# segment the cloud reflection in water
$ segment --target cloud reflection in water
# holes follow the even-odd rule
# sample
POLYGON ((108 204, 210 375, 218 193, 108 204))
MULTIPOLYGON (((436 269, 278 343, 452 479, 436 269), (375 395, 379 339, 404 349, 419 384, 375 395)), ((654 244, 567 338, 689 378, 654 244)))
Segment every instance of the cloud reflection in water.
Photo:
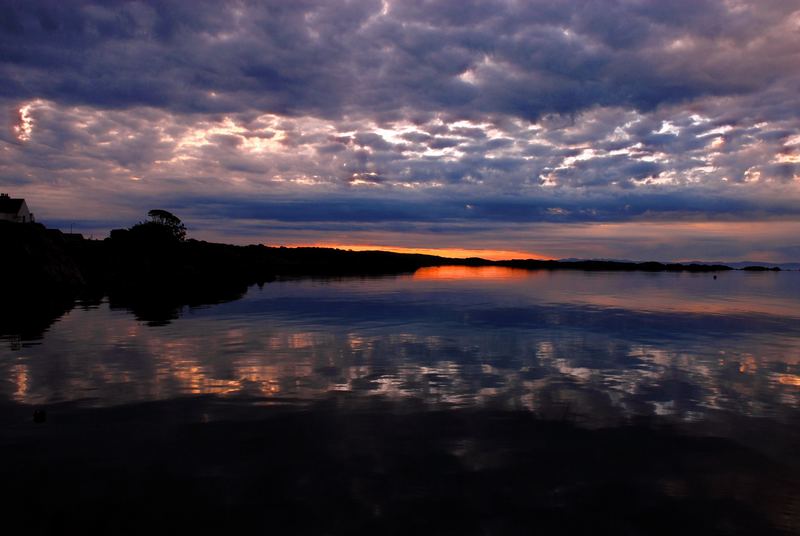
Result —
POLYGON ((776 418, 800 408, 800 321, 788 311, 798 311, 797 274, 725 274, 715 281, 709 275, 624 273, 532 272, 492 269, 426 270, 411 276, 359 279, 285 281, 251 289, 244 299, 211 307, 186 309, 181 318, 165 326, 151 327, 108 305, 72 310, 57 322, 38 345, 5 345, 0 351, 4 397, 31 404, 94 396, 99 406, 204 393, 318 398, 336 390, 395 397, 420 397, 434 404, 483 405, 523 408, 548 416, 570 415, 594 423, 636 414, 659 414, 694 420, 717 410, 776 418))

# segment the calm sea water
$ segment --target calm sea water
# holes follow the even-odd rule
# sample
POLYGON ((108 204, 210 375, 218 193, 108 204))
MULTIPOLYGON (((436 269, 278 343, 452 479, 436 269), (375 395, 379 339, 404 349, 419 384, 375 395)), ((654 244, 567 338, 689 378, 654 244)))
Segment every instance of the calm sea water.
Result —
POLYGON ((412 275, 365 278, 278 281, 250 289, 241 300, 198 308, 184 308, 178 319, 155 327, 107 304, 76 307, 55 322, 39 339, 27 340, 7 335, 0 343, 0 397, 31 405, 88 398, 92 405, 106 406, 204 393, 316 399, 341 390, 360 395, 423 399, 433 405, 476 406, 488 405, 529 410, 547 417, 569 417, 594 425, 636 415, 662 415, 689 422, 729 413, 791 423, 800 408, 800 272, 703 274, 530 271, 495 268, 440 267, 420 270, 412 275))
POLYGON ((492 268, 441 267, 393 277, 279 281, 251 288, 241 300, 172 312, 168 305, 127 310, 107 302, 79 304, 48 325, 58 311, 1 321, 0 350, 0 478, 13 493, 5 506, 27 522, 29 533, 146 533, 156 526, 172 532, 277 532, 291 534, 545 534, 769 535, 800 534, 800 272, 702 274, 527 271, 492 268))

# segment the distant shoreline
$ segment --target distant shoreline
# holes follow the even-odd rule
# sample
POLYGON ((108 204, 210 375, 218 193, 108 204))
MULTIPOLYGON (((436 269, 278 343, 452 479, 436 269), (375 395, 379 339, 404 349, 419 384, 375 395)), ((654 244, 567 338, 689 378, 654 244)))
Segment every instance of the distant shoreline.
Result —
POLYGON ((100 240, 47 228, 40 224, 24 224, 0 222, 0 244, 11 261, 0 265, 0 277, 11 283, 9 293, 35 295, 55 294, 129 297, 138 300, 164 296, 180 297, 180 301, 205 300, 206 294, 231 296, 254 284, 262 284, 278 277, 373 275, 411 273, 421 268, 437 266, 491 266, 533 270, 553 270, 717 273, 739 269, 752 272, 781 271, 778 267, 755 265, 736 268, 724 264, 643 262, 604 260, 548 260, 526 259, 490 260, 477 257, 452 258, 426 254, 379 251, 357 251, 320 247, 273 247, 262 245, 242 246, 193 240, 175 239, 157 226, 142 226, 112 231, 108 238, 100 240))
MULTIPOLYGON (((712 273, 738 269, 725 264, 643 262, 605 260, 547 260, 525 259, 489 260, 477 257, 453 258, 424 254, 383 251, 357 251, 318 247, 272 247, 261 245, 242 246, 193 240, 178 240, 158 228, 143 226, 116 230, 103 240, 87 239, 80 235, 47 228, 40 224, 23 224, 0 222, 0 244, 13 262, 2 264, 3 280, 15 282, 11 291, 23 289, 27 292, 35 290, 76 292, 98 294, 143 294, 158 293, 194 295, 201 289, 237 289, 283 276, 332 276, 410 273, 424 267, 441 266, 496 266, 532 270, 618 271, 712 273)), ((755 265, 737 268, 748 271, 781 271, 776 267, 755 265)))
MULTIPOLYGON (((496 261, 477 258, 456 259, 431 255, 380 251, 354 251, 316 247, 270 247, 262 245, 239 246, 192 240, 176 240, 151 227, 140 233, 134 229, 116 230, 103 240, 86 239, 77 234, 68 234, 36 224, 0 222, 0 245, 10 262, 0 263, 0 279, 5 282, 4 297, 16 306, 0 310, 0 333, 15 333, 33 337, 74 306, 77 300, 84 304, 97 303, 107 298, 111 307, 127 309, 140 319, 155 325, 166 323, 177 317, 183 307, 227 302, 241 298, 252 285, 263 285, 278 279, 314 277, 349 277, 409 274, 422 268, 443 266, 502 267, 527 270, 557 270, 623 272, 680 272, 718 274, 736 269, 722 264, 635 262, 596 260, 574 260, 562 261, 523 259, 496 261)), ((763 267, 747 267, 748 271, 768 271, 763 267)))

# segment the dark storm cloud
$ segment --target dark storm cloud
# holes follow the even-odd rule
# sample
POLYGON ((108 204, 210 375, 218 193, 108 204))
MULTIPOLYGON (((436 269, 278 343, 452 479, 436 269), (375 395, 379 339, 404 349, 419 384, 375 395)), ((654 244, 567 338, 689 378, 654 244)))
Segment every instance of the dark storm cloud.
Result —
POLYGON ((765 218, 800 218, 800 206, 790 201, 765 203, 747 196, 709 199, 695 192, 676 190, 653 195, 629 191, 621 195, 599 194, 580 199, 555 195, 533 199, 522 199, 509 197, 470 198, 433 197, 429 196, 403 199, 393 199, 370 197, 333 197, 326 199, 302 200, 256 200, 236 197, 224 198, 206 198, 195 196, 167 200, 170 206, 185 212, 221 220, 232 219, 274 221, 293 223, 315 222, 319 229, 335 229, 339 223, 362 224, 394 222, 441 223, 449 226, 448 230, 471 229, 465 225, 485 222, 512 223, 563 222, 620 222, 637 221, 651 211, 661 214, 665 220, 674 215, 687 215, 699 213, 716 219, 765 218))
POLYGON ((256 109, 267 112, 339 117, 345 114, 373 115, 384 120, 396 120, 405 108, 467 118, 497 112, 534 120, 548 113, 573 113, 598 105, 651 109, 660 104, 684 101, 706 95, 736 95, 766 88, 797 64, 797 39, 765 39, 763 34, 789 16, 796 6, 792 1, 745 3, 733 10, 716 1, 669 2, 576 1, 564 2, 391 2, 360 0, 344 2, 109 2, 7 2, 3 4, 0 40, 4 94, 16 98, 45 98, 61 102, 105 107, 156 106, 182 112, 229 112, 256 109))

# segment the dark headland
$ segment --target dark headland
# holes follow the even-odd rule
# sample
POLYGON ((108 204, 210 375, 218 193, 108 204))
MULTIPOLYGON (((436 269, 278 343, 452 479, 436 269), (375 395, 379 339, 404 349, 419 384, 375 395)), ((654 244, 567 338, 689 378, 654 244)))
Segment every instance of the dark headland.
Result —
POLYGON ((733 269, 721 264, 638 262, 595 260, 564 261, 523 259, 494 261, 478 258, 457 259, 423 254, 407 254, 383 251, 355 251, 316 247, 270 247, 262 245, 240 246, 187 239, 185 228, 178 218, 163 209, 149 212, 150 219, 126 229, 115 229, 105 239, 87 239, 80 235, 47 228, 39 223, 16 223, 0 221, 0 243, 5 261, 0 264, 0 276, 5 283, 4 297, 22 305, 0 314, 0 332, 39 334, 56 318, 71 308, 77 298, 85 303, 108 298, 111 307, 131 310, 139 319, 158 324, 177 318, 181 307, 224 302, 241 297, 250 285, 267 283, 277 278, 367 276, 410 273, 424 267, 452 265, 471 266, 498 266, 531 270, 719 272, 733 269))
POLYGON ((270 247, 262 245, 237 246, 176 237, 164 226, 150 222, 112 231, 109 237, 101 240, 86 239, 80 235, 66 233, 37 224, 19 224, 0 221, 0 243, 6 259, 13 260, 2 264, 4 281, 15 281, 13 287, 33 294, 58 292, 67 293, 120 295, 151 290, 198 294, 203 289, 243 289, 252 284, 268 282, 278 277, 313 276, 348 276, 409 273, 423 267, 452 265, 473 266, 498 266, 534 270, 646 271, 718 272, 733 269, 723 264, 692 264, 595 260, 566 261, 523 259, 493 261, 475 257, 463 259, 421 254, 408 254, 383 251, 356 251, 317 247, 270 247))
MULTIPOLYGON (((22 224, 0 221, 0 246, 7 261, 0 264, 0 276, 6 283, 5 296, 29 307, 16 308, 9 318, 0 318, 0 332, 40 331, 69 309, 76 298, 90 302, 107 296, 111 306, 129 309, 141 319, 156 323, 164 322, 176 317, 181 307, 229 301, 241 297, 250 285, 270 282, 277 278, 367 276, 410 273, 424 267, 453 265, 470 266, 498 266, 531 270, 718 272, 733 269, 721 264, 691 264, 594 260, 568 261, 522 259, 495 261, 478 258, 457 259, 431 255, 375 251, 355 251, 317 247, 270 247, 263 245, 238 246, 185 238, 185 229, 177 218, 178 228, 166 220, 155 218, 124 229, 115 229, 105 239, 87 239, 80 235, 47 228, 39 223, 22 224)), ((169 215, 167 211, 150 211, 169 215)))

